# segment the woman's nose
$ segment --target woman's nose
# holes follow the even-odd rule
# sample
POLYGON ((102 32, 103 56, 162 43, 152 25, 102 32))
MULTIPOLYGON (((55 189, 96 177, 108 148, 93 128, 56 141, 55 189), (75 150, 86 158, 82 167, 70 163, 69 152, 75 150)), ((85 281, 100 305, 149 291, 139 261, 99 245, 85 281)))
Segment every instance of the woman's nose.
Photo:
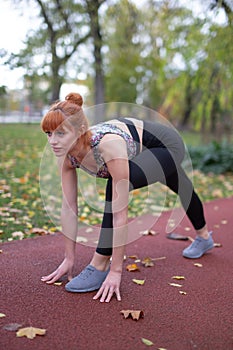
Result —
POLYGON ((57 140, 55 135, 53 133, 49 139, 49 143, 52 145, 57 144, 57 140))

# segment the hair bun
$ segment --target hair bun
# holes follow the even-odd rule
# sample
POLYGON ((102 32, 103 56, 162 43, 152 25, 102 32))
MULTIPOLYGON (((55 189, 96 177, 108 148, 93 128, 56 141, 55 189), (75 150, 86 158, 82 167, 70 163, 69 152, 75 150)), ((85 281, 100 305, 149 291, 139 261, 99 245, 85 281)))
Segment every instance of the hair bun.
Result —
POLYGON ((83 103, 83 99, 81 95, 78 93, 76 93, 72 92, 74 93, 70 93, 65 97, 65 101, 66 100, 72 103, 76 104, 81 107, 82 107, 83 103))

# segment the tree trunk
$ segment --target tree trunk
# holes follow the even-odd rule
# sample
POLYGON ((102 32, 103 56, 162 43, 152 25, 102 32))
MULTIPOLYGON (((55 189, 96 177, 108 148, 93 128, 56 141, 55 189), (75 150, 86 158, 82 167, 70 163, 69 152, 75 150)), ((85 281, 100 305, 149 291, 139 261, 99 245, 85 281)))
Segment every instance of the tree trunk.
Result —
POLYGON ((104 83, 103 64, 101 51, 102 45, 102 37, 100 29, 99 19, 99 15, 98 11, 100 6, 104 1, 96 0, 86 0, 87 8, 88 13, 90 17, 91 35, 93 39, 94 48, 95 70, 95 85, 94 83, 95 91, 95 104, 104 104, 104 83))

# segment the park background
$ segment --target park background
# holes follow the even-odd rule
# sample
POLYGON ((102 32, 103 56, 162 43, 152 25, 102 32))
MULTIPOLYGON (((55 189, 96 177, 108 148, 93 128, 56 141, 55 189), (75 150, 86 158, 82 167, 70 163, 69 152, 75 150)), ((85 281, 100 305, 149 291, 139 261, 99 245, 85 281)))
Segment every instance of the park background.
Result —
MULTIPOLYGON (((2 241, 29 237, 33 235, 51 233, 59 229, 47 214, 40 195, 39 180, 39 171, 40 163, 47 140, 40 130, 39 121, 51 102, 64 97, 66 92, 73 90, 83 93, 86 107, 117 102, 137 105, 156 111, 174 125, 184 138, 193 164, 193 179, 196 189, 203 201, 233 196, 233 147, 232 142, 233 114, 232 110, 233 94, 232 76, 233 72, 233 6, 230 0, 184 1, 168 1, 88 0, 78 1, 4 0, 0 6, 9 6, 10 12, 19 17, 19 25, 27 14, 28 29, 22 42, 15 43, 15 49, 10 50, 4 45, 0 47, 1 78, 0 89, 0 116, 1 120, 0 137, 1 154, 0 175, 0 237, 2 241), (17 83, 13 88, 9 83, 7 73, 17 76, 17 83)), ((79 219, 85 223, 98 224, 103 216, 84 201, 80 203, 79 219)), ((175 200, 174 195, 162 187, 156 193, 156 206, 164 205, 168 209, 173 207, 175 200), (162 202, 166 191, 166 203, 162 202), (162 192, 162 200, 158 193, 162 192)), ((146 192, 138 191, 133 196, 130 209, 130 216, 140 215, 146 198, 146 192)), ((9 15, 9 27, 5 31, 4 38, 17 22, 13 23, 9 15)), ((102 120, 103 115, 97 113, 95 122, 102 120)), ((99 196, 102 201, 104 193, 100 191, 99 196)))

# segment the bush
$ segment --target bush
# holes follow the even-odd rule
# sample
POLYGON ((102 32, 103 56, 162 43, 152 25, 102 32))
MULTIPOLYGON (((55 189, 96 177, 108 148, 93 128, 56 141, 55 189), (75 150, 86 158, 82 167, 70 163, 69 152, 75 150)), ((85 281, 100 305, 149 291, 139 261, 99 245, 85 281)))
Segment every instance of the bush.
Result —
POLYGON ((233 172, 233 145, 227 142, 223 142, 219 143, 215 141, 207 146, 188 146, 188 150, 191 158, 194 169, 198 169, 205 173, 211 172, 217 174, 223 174, 229 172, 233 172))

